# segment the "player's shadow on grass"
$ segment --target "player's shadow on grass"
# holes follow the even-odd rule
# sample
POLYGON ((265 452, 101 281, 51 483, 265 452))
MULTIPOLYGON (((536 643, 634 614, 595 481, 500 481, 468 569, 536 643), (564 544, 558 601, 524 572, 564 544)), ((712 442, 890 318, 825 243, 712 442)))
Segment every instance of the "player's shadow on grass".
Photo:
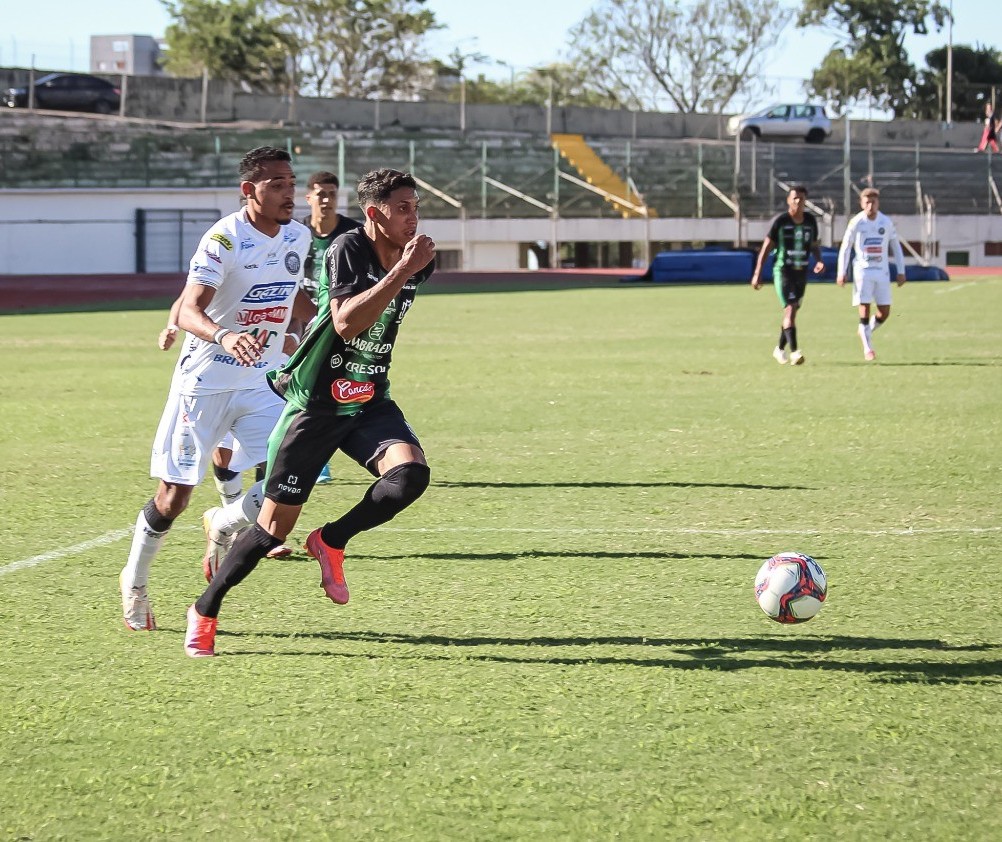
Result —
POLYGON ((446 488, 504 488, 508 489, 531 488, 600 488, 604 489, 625 488, 730 488, 752 490, 815 490, 811 487, 785 484, 776 484, 772 485, 735 482, 723 483, 685 481, 638 481, 628 482, 606 481, 560 481, 540 482, 534 481, 526 482, 504 481, 432 481, 434 486, 446 488))
POLYGON ((1002 684, 1002 659, 944 662, 933 660, 849 660, 818 656, 842 651, 873 652, 884 650, 937 653, 970 653, 992 651, 1002 648, 995 644, 952 645, 936 639, 895 639, 841 636, 821 638, 765 637, 733 638, 662 638, 619 636, 607 637, 529 637, 523 638, 423 635, 382 632, 238 633, 234 636, 270 637, 414 646, 433 646, 447 651, 421 654, 376 652, 284 651, 243 651, 232 655, 300 655, 373 659, 395 658, 440 661, 482 662, 524 665, 588 666, 620 666, 685 670, 733 671, 759 668, 864 673, 876 682, 896 684, 1002 684), (544 654, 539 650, 590 646, 642 647, 646 649, 676 649, 680 657, 644 656, 637 654, 605 654, 571 655, 544 654), (522 647, 525 653, 509 655, 495 652, 448 651, 503 646, 522 647), (772 653, 766 657, 751 655, 763 651, 772 653))

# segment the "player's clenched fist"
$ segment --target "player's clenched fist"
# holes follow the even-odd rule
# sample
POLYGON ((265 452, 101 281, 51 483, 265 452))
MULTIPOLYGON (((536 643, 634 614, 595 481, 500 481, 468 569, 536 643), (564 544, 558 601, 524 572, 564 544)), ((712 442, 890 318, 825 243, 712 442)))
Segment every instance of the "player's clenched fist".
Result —
POLYGON ((419 271, 429 264, 435 255, 435 243, 429 235, 419 234, 410 240, 405 246, 402 257, 403 262, 413 271, 419 271))

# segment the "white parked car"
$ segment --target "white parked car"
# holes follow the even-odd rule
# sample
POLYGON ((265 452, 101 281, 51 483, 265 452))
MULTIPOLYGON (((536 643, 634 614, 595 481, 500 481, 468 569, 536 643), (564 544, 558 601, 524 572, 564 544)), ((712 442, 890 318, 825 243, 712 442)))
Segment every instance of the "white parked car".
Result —
POLYGON ((821 105, 801 104, 784 104, 771 106, 752 114, 737 115, 730 118, 727 126, 729 134, 738 135, 744 140, 782 138, 800 138, 810 143, 821 143, 831 134, 831 122, 821 105))

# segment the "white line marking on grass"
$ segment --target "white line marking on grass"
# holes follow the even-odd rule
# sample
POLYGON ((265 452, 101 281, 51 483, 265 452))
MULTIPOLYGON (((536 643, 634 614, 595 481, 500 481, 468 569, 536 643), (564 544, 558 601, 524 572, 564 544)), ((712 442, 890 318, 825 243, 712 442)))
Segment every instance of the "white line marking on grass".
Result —
MULTIPOLYGON (((899 537, 944 534, 975 534, 996 533, 1002 531, 1002 526, 984 527, 944 527, 868 530, 829 528, 823 529, 718 529, 675 527, 533 528, 476 526, 434 527, 390 527, 379 530, 385 532, 430 534, 441 533, 491 533, 568 535, 641 534, 743 536, 766 535, 814 535, 831 534, 899 537)), ((0 567, 0 576, 20 570, 34 567, 44 562, 75 555, 94 548, 114 543, 133 534, 133 527, 113 531, 94 539, 69 547, 54 550, 0 567)), ((187 530, 201 529, 198 525, 177 528, 187 530)))
POLYGON ((950 293, 958 290, 977 285, 977 282, 972 281, 950 286, 942 289, 936 290, 936 294, 950 293))
POLYGON ((58 549, 12 563, 0 568, 0 576, 22 569, 34 567, 44 562, 74 555, 98 547, 114 543, 133 534, 134 528, 130 527, 125 529, 115 530, 99 537, 73 546, 58 549))

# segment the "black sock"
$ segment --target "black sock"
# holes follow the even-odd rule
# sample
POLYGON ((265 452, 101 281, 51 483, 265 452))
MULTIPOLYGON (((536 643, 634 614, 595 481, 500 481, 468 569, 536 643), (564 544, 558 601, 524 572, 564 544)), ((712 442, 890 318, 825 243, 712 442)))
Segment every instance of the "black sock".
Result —
POLYGON ((884 323, 885 319, 879 316, 874 316, 874 320, 876 325, 880 325, 884 323))
POLYGON ((270 550, 280 545, 281 541, 268 533, 256 523, 240 533, 207 588, 195 603, 196 610, 202 617, 218 617, 222 602, 228 591, 244 580, 270 550))
POLYGON ((867 327, 869 323, 869 318, 867 317, 860 317, 860 325, 864 327, 867 327))
POLYGON ((239 476, 239 472, 213 465, 213 472, 216 479, 225 482, 234 479, 239 476))
POLYGON ((336 521, 325 525, 321 531, 322 541, 332 548, 343 549, 351 538, 360 532, 371 529, 388 521, 418 498, 426 489, 430 480, 430 470, 428 466, 415 462, 408 462, 390 469, 371 486, 357 505, 336 521))
POLYGON ((786 329, 781 327, 778 343, 779 350, 785 350, 787 342, 786 329))
POLYGON ((795 325, 788 328, 784 328, 783 332, 785 340, 785 344, 789 345, 791 351, 796 351, 798 347, 797 344, 797 335, 795 325))
POLYGON ((151 498, 143 508, 143 513, 147 523, 154 532, 159 533, 163 533, 169 530, 174 522, 174 518, 169 518, 161 514, 155 505, 154 498, 151 498))

